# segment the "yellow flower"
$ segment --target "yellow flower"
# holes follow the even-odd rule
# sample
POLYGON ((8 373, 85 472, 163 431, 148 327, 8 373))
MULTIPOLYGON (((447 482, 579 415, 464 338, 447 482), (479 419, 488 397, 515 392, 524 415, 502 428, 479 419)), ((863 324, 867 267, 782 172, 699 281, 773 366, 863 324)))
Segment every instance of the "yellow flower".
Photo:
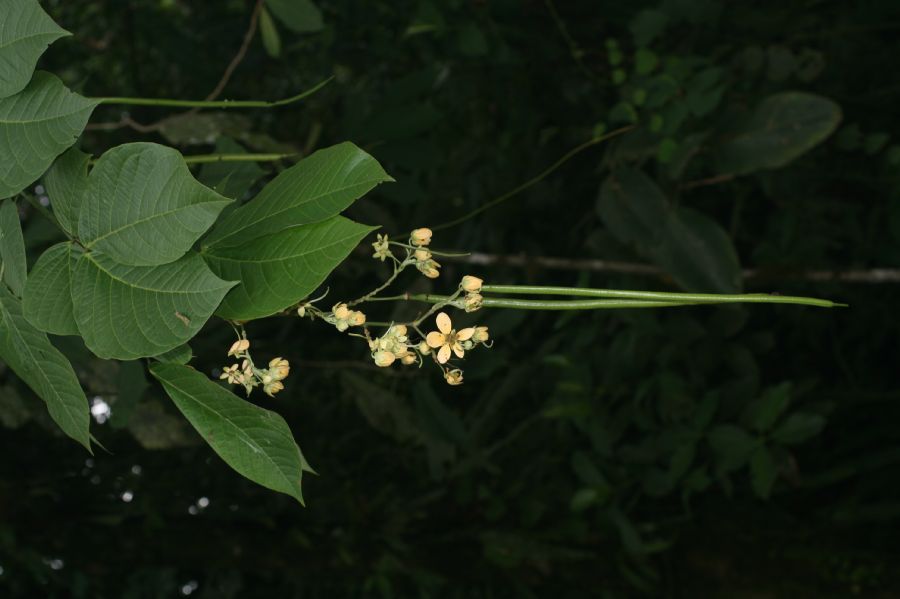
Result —
POLYGON ((264 385, 263 389, 266 394, 272 397, 277 393, 284 389, 284 385, 279 381, 274 381, 264 385))
POLYGON ((350 311, 346 303, 338 303, 332 308, 332 312, 335 317, 339 320, 347 320, 350 315, 350 311))
POLYGON ((383 351, 378 351, 372 354, 373 359, 377 367, 388 367, 395 361, 396 357, 392 352, 381 350, 383 351))
POLYGON ((276 357, 269 362, 269 371, 276 381, 285 379, 288 375, 290 371, 290 366, 288 361, 280 357, 276 357))
POLYGON ((483 283, 482 279, 471 275, 467 275, 463 277, 460 285, 463 290, 469 293, 477 293, 481 290, 483 283))
POLYGON ((432 258, 432 255, 430 251, 423 249, 418 249, 413 254, 415 259, 419 262, 425 262, 432 258))
POLYGON ((377 241, 371 244, 375 252, 372 257, 383 262, 388 257, 393 256, 389 248, 389 242, 388 235, 377 234, 377 241))
POLYGON ((433 232, 427 228, 419 228, 411 231, 410 241, 412 245, 419 246, 426 246, 430 244, 433 232))
POLYGON ((476 311, 482 307, 483 302, 483 298, 481 294, 477 293, 468 293, 465 298, 464 302, 465 312, 472 312, 476 311))
POLYGON ((400 357, 402 365, 410 365, 418 363, 418 358, 415 354, 411 352, 407 352, 407 353, 400 357))
POLYGON ((438 277, 440 273, 439 272, 440 264, 432 259, 429 259, 423 262, 417 262, 415 267, 427 277, 433 279, 438 277))
POLYGON ((349 316, 348 321, 351 326, 359 326, 363 325, 366 321, 366 317, 364 313, 360 311, 351 311, 349 316))
POLYGON ((457 331, 452 328, 452 323, 450 318, 445 312, 440 312, 436 318, 436 323, 439 330, 428 333, 426 340, 428 346, 438 350, 437 359, 440 364, 444 364, 450 359, 451 351, 459 358, 463 358, 465 352, 460 342, 465 341, 471 338, 475 332, 475 328, 467 328, 457 331))
POLYGON ((427 355, 431 353, 431 348, 426 341, 421 341, 417 347, 418 352, 423 355, 427 355))
POLYGON ((475 331, 472 337, 472 340, 478 343, 483 343, 489 340, 488 326, 479 326, 475 327, 475 331))
POLYGON ((243 384, 244 377, 240 371, 238 365, 236 364, 224 368, 222 373, 219 378, 222 380, 226 380, 230 384, 243 384))
POLYGON ((463 374, 462 370, 458 369, 451 370, 445 371, 445 379, 449 385, 454 386, 463 384, 463 374))
POLYGON ((245 339, 240 339, 232 344, 228 352, 227 356, 235 356, 248 350, 250 346, 249 340, 245 339))

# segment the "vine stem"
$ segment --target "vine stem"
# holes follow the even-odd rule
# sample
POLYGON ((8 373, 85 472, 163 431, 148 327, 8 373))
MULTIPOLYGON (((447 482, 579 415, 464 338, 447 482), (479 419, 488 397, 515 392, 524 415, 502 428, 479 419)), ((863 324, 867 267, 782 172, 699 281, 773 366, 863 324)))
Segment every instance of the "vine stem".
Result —
POLYGON ((188 164, 198 164, 224 162, 264 162, 284 160, 295 156, 295 154, 287 154, 265 153, 259 154, 245 153, 243 154, 214 154, 202 155, 184 156, 184 161, 188 164))
POLYGON ((598 137, 593 138, 572 149, 539 174, 511 190, 458 218, 435 226, 429 227, 434 231, 440 231, 460 224, 486 211, 520 193, 535 185, 547 177, 571 159, 586 149, 630 131, 635 126, 632 125, 620 128, 598 137))
POLYGON ((92 98, 102 104, 130 105, 147 106, 197 108, 221 108, 225 109, 236 108, 269 108, 287 105, 301 100, 317 92, 333 80, 334 75, 317 84, 310 89, 291 97, 276 101, 269 101, 247 100, 243 101, 221 100, 206 100, 200 101, 190 100, 132 97, 110 97, 92 98))
POLYGON ((482 285, 482 292, 487 293, 493 292, 506 294, 545 295, 560 295, 582 297, 612 298, 660 302, 672 302, 696 304, 703 303, 771 303, 804 305, 828 308, 844 307, 848 305, 816 298, 762 294, 702 294, 601 289, 562 287, 502 285, 482 285))
POLYGON ((385 289, 393 283, 406 266, 407 266, 413 263, 409 261, 409 252, 407 252, 407 257, 401 262, 394 262, 394 272, 385 282, 367 294, 353 301, 347 302, 347 306, 351 307, 367 301, 373 301, 379 299, 374 297, 380 292, 385 289))

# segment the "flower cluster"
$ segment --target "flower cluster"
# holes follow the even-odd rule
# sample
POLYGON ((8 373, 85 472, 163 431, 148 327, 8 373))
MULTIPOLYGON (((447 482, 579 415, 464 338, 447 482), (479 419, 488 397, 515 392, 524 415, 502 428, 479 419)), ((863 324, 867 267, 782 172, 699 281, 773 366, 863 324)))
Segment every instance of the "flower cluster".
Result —
POLYGON ((330 315, 323 317, 336 327, 338 331, 343 332, 352 326, 362 326, 366 321, 366 317, 364 313, 360 311, 349 310, 347 303, 338 303, 333 307, 330 315))
POLYGON ((219 378, 226 381, 230 384, 243 386, 247 395, 251 393, 253 389, 261 385, 265 393, 271 397, 284 389, 283 380, 289 375, 290 366, 288 361, 280 357, 276 357, 269 362, 268 368, 260 369, 255 366, 249 353, 250 343, 246 338, 241 338, 232 345, 228 352, 228 356, 242 360, 240 364, 235 364, 225 367, 219 378))
POLYGON ((432 231, 427 228, 420 228, 412 231, 410 236, 409 243, 417 248, 413 253, 416 268, 425 276, 433 279, 438 277, 440 273, 439 269, 441 265, 433 259, 433 254, 425 247, 430 244, 432 236, 432 231))
POLYGON ((399 359, 404 366, 418 363, 418 358, 408 345, 408 330, 406 325, 394 324, 380 337, 369 340, 369 347, 372 353, 373 360, 378 367, 388 367, 399 359))
POLYGON ((436 318, 437 331, 428 332, 425 343, 429 349, 435 350, 434 359, 443 370, 445 379, 450 385, 460 385, 463 381, 463 373, 461 369, 451 369, 443 367, 454 355, 460 359, 464 358, 466 352, 489 340, 488 328, 484 326, 468 327, 458 331, 454 328, 450 318, 445 312, 439 312, 436 318))

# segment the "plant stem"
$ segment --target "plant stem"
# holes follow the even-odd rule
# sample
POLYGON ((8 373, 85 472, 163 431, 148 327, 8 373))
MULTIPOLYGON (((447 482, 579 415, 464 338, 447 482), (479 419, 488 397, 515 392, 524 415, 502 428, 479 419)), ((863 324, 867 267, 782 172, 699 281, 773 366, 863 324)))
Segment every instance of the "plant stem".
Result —
MULTIPOLYGON (((704 304, 708 302, 627 300, 527 300, 508 298, 490 298, 484 297, 482 305, 486 308, 506 308, 532 310, 578 310, 601 309, 630 308, 657 308, 704 304)), ((407 294, 391 299, 397 299, 447 305, 454 300, 456 296, 446 296, 427 294, 407 294)))
POLYGON ((688 303, 692 304, 705 303, 723 304, 728 303, 772 303, 805 305, 828 308, 843 307, 847 305, 816 298, 763 294, 703 294, 658 292, 558 287, 503 285, 482 285, 482 292, 489 293, 540 295, 559 295, 640 300, 645 301, 688 303))
POLYGON ((389 286, 390 286, 406 266, 410 264, 409 259, 409 252, 407 252, 407 259, 399 263, 394 265, 394 272, 385 282, 367 294, 353 301, 347 302, 347 306, 350 307, 357 305, 366 301, 375 301, 381 299, 373 297, 389 286))
POLYGON ((587 141, 572 149, 539 174, 500 196, 486 203, 465 215, 456 219, 434 226, 430 227, 433 231, 437 231, 449 228, 462 223, 479 214, 486 211, 537 184, 579 153, 593 146, 622 134, 634 128, 634 126, 626 126, 587 141))
POLYGON ((196 164, 226 162, 264 162, 284 160, 295 156, 295 154, 260 153, 260 154, 247 153, 241 154, 216 154, 185 156, 184 161, 188 164, 196 164))
POLYGON ((103 104, 131 105, 148 106, 195 108, 220 108, 224 109, 235 108, 269 108, 287 105, 301 100, 315 93, 333 80, 333 76, 317 84, 312 88, 289 98, 276 101, 263 101, 251 100, 247 101, 213 100, 196 101, 192 100, 145 98, 139 97, 111 97, 93 98, 103 104))

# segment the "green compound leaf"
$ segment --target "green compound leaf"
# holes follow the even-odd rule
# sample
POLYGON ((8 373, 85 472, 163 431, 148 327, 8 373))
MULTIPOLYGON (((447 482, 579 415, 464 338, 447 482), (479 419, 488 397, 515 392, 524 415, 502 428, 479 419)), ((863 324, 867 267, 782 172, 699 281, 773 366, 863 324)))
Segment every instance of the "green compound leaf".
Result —
POLYGON ((374 158, 351 143, 346 142, 316 152, 283 172, 266 186, 255 199, 223 217, 203 243, 204 247, 224 247, 241 245, 261 236, 278 232, 289 227, 322 221, 337 215, 356 200, 379 184, 393 180, 374 158))
POLYGON ((303 472, 312 472, 295 441, 288 425, 280 415, 256 406, 243 400, 190 367, 173 364, 157 363, 150 366, 151 374, 160 381, 173 402, 216 453, 239 474, 262 486, 291 496, 303 504, 301 481, 303 472))
POLYGON ((228 280, 238 280, 241 284, 228 294, 215 314, 227 320, 247 321, 272 315, 297 303, 316 289, 333 269, 339 265, 360 241, 374 228, 337 216, 323 222, 286 229, 277 233, 258 238, 238 247, 209 248, 202 254, 212 270, 219 276, 228 280))
POLYGON ((56 76, 39 71, 24 90, 15 95, 0 100, 0 198, 16 195, 41 176, 59 155, 72 146, 85 127, 92 112, 99 102, 79 95, 68 90, 56 76))
POLYGON ((27 276, 26 253, 18 210, 15 202, 10 200, 0 203, 0 260, 3 266, 3 281, 17 297, 22 295, 27 276))
POLYGON ((55 160, 43 179, 53 212, 60 224, 67 233, 74 236, 78 235, 77 226, 81 204, 86 193, 88 182, 88 168, 91 156, 75 148, 71 148, 55 160))
POLYGON ((324 27, 321 11, 311 0, 267 0, 266 5, 283 24, 293 31, 299 33, 309 33, 319 31, 324 27))
POLYGON ((71 34, 58 26, 43 10, 36 0, 0 0, 0 62, 0 98, 5 98, 21 91, 30 81, 38 60, 50 44, 59 39, 71 34))
POLYGON ((173 263, 151 267, 138 267, 119 264, 100 252, 82 253, 73 271, 72 296, 77 326, 88 348, 100 358, 127 360, 160 355, 185 343, 197 334, 234 283, 221 280, 213 274, 197 254, 192 253, 173 263))
POLYGON ((33 327, 23 316, 21 303, 0 284, 0 357, 46 404, 51 417, 67 435, 91 451, 89 428, 90 418, 88 402, 70 362, 50 342, 46 335, 33 327))
POLYGON ((181 258, 215 221, 222 209, 232 201, 209 189, 194 179, 180 153, 173 149, 150 143, 133 143, 119 146, 107 152, 98 160, 89 177, 87 192, 81 207, 78 228, 80 239, 86 248, 101 251, 114 260, 124 265, 147 266, 166 264, 181 258))
POLYGON ((835 131, 842 118, 840 105, 827 98, 803 92, 785 92, 770 96, 763 101, 745 123, 729 134, 726 140, 716 151, 719 173, 745 174, 762 169, 781 168, 822 142, 835 131))
POLYGON ((75 265, 82 252, 79 248, 70 242, 56 244, 44 252, 34 266, 26 284, 23 299, 24 314, 28 321, 39 330, 56 335, 75 335, 79 334, 74 315, 71 292, 72 286, 72 276, 75 265))

